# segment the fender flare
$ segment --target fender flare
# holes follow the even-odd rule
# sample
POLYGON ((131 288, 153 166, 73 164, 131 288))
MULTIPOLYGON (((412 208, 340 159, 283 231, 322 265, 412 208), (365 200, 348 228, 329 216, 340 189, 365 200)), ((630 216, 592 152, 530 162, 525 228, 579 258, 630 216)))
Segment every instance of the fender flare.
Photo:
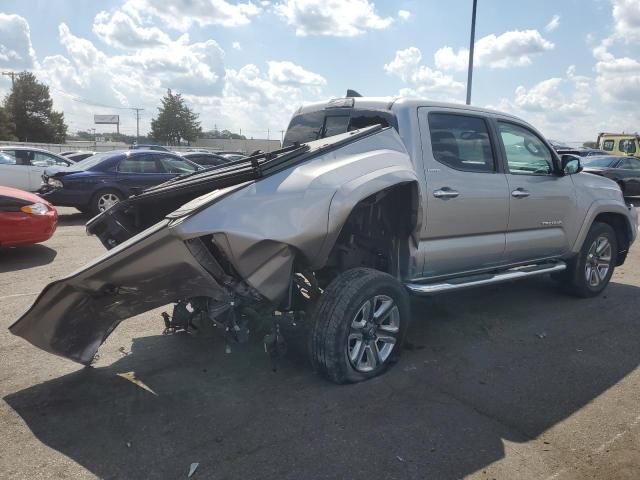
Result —
POLYGON ((422 225, 423 214, 421 185, 415 171, 407 169, 406 166, 395 165, 370 172, 340 186, 334 194, 331 200, 328 215, 327 235, 320 250, 313 261, 314 266, 323 266, 326 262, 344 225, 355 206, 364 199, 378 192, 397 186, 405 184, 412 184, 416 190, 417 200, 417 212, 414 232, 419 232, 422 225))
POLYGON ((572 253, 578 253, 581 249, 588 232, 597 216, 604 213, 623 215, 627 226, 630 243, 635 239, 635 230, 636 226, 632 224, 628 208, 624 205, 612 202, 603 198, 602 200, 596 200, 592 203, 587 211, 585 218, 579 230, 575 241, 571 249, 572 253))

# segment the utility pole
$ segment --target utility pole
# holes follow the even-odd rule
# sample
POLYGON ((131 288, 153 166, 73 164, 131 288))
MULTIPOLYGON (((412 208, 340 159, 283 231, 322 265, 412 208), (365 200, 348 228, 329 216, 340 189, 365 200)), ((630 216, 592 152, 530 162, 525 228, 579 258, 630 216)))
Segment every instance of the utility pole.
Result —
POLYGON ((3 76, 7 76, 11 77, 12 85, 12 90, 15 84, 15 76, 18 75, 16 72, 8 71, 4 72, 1 72, 3 76))
POLYGON ((471 25, 470 46, 469 50, 468 73, 467 87, 466 102, 467 105, 470 105, 471 99, 472 82, 473 62, 474 56, 475 34, 476 16, 477 0, 473 0, 472 18, 471 25))
POLYGON ((139 112, 145 110, 142 108, 130 108, 130 109, 135 111, 136 115, 136 143, 137 143, 139 136, 139 124, 140 114, 139 112))
POLYGON ((284 130, 281 130, 281 146, 283 145, 284 135, 284 130))

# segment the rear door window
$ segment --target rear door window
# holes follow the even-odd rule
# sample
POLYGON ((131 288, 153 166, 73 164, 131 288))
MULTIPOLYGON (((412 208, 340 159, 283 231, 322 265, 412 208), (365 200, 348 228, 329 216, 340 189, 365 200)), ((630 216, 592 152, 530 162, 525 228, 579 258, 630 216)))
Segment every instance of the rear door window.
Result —
POLYGON ((163 172, 174 174, 183 174, 192 172, 196 169, 194 165, 181 158, 176 157, 168 155, 159 155, 158 158, 163 172))
POLYGON ((492 172, 496 171, 493 151, 486 122, 483 118, 464 115, 439 113, 430 113, 428 118, 432 151, 435 160, 453 169, 474 172, 492 172))
POLYGON ((625 158, 621 163, 619 167, 618 168, 633 170, 640 170, 640 160, 639 160, 635 158, 625 158))
POLYGON ((636 153, 636 144, 635 140, 631 139, 624 139, 619 141, 619 151, 627 153, 632 153, 630 154, 636 153))
POLYGON ((149 155, 135 155, 130 157, 123 159, 118 166, 118 171, 122 173, 165 173, 158 165, 155 156, 149 155))
POLYGON ((57 166, 68 166, 70 163, 51 155, 43 152, 33 151, 33 157, 31 161, 31 165, 40 167, 57 166))
POLYGON ((606 151, 613 151, 614 147, 614 140, 604 140, 602 148, 606 151))
POLYGON ((322 138, 328 137, 378 124, 384 127, 391 126, 397 129, 397 122, 393 113, 389 111, 380 111, 351 109, 345 110, 329 109, 296 115, 292 118, 284 138, 283 148, 298 143, 305 143, 322 138))

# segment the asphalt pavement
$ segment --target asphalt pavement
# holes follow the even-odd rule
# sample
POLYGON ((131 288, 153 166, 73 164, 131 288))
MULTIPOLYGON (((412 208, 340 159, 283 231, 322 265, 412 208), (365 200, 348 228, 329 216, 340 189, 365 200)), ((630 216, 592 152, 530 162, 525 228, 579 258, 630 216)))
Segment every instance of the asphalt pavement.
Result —
POLYGON ((96 238, 84 234, 84 216, 62 207, 59 228, 51 240, 39 246, 0 250, 0 468, 1 478, 56 479, 106 478, 111 479, 186 478, 192 463, 199 464, 192 478, 223 479, 512 479, 640 479, 640 347, 640 244, 634 246, 625 265, 617 269, 610 286, 598 299, 578 299, 567 296, 547 277, 414 301, 407 347, 398 364, 385 375, 358 385, 336 386, 315 375, 302 357, 290 356, 273 372, 259 335, 227 354, 219 337, 178 335, 162 336, 161 308, 123 322, 101 348, 97 362, 90 368, 44 353, 6 330, 47 283, 69 274, 105 251, 96 238))

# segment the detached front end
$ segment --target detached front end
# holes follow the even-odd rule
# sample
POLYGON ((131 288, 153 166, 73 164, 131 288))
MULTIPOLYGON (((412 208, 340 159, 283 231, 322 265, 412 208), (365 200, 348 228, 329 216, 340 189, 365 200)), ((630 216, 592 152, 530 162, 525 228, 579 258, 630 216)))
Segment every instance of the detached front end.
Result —
MULTIPOLYGON (((10 331, 46 351, 85 364, 91 363, 99 347, 121 321, 146 311, 176 302, 172 318, 165 316, 167 331, 191 327, 193 320, 209 320, 222 325, 225 335, 240 339, 248 334, 244 317, 262 310, 273 311, 290 305, 295 280, 294 263, 298 261, 308 266, 320 265, 327 235, 340 233, 328 231, 329 211, 337 187, 326 176, 343 181, 347 174, 333 172, 336 164, 346 169, 352 162, 365 162, 373 168, 385 168, 386 175, 395 175, 388 165, 391 158, 410 166, 407 154, 395 131, 375 126, 303 145, 295 145, 273 153, 260 155, 181 177, 152 188, 119 203, 88 222, 86 231, 97 236, 109 251, 82 269, 47 286, 27 312, 10 327, 10 331), (368 138, 384 152, 366 159, 372 149, 368 138)), ((312 285, 305 285, 306 292, 312 291, 312 285)), ((353 169, 354 181, 360 175, 353 169)))

